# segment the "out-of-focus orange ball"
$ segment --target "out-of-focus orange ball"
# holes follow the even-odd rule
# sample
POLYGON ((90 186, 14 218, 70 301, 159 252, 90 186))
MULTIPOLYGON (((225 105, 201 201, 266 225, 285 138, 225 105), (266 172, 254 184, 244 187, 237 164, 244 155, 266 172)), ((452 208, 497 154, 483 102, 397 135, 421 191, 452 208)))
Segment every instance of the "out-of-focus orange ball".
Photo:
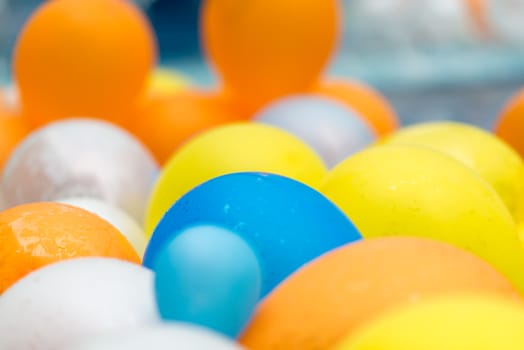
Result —
POLYGON ((469 11, 475 24, 480 31, 485 34, 489 32, 489 26, 487 16, 487 9, 486 0, 464 0, 469 11))
MULTIPOLYGON (((23 119, 13 111, 8 109, 8 107, 0 102, 0 175, 5 163, 9 158, 12 152, 18 144, 29 132, 29 131, 23 119)), ((0 95, 0 100, 3 98, 0 95)))
POLYGON ((276 98, 289 94, 302 92, 311 87, 319 77, 334 52, 340 29, 340 5, 338 0, 206 0, 203 7, 201 18, 204 46, 212 62, 220 74, 226 89, 239 96, 248 107, 251 113, 276 98))
POLYGON ((11 285, 29 273, 43 266, 65 259, 94 256, 116 258, 140 264, 140 259, 134 249, 124 236, 110 224, 98 216, 79 208, 63 204, 42 202, 18 206, 6 210, 0 213, 0 294, 11 285))
POLYGON ((524 158, 524 88, 515 95, 511 98, 502 111, 495 125, 495 131, 496 135, 503 139, 510 145, 524 158))
POLYGON ((241 119, 226 94, 193 90, 185 90, 175 94, 152 97, 144 101, 138 108, 136 115, 132 118, 133 122, 127 128, 140 139, 152 152, 159 163, 164 164, 178 148, 190 138, 200 132, 216 126, 241 119))
POLYGON ((391 237, 361 241, 330 252, 307 265, 287 279, 262 301, 252 321, 241 338, 241 343, 251 350, 274 349, 299 350, 330 349, 356 329, 388 309, 407 303, 412 303, 430 296, 458 292, 476 292, 493 293, 511 298, 520 298, 517 292, 506 279, 487 263, 473 255, 445 243, 413 237, 391 237))
POLYGON ((354 81, 328 80, 319 83, 313 92, 326 96, 334 98, 345 104, 356 112, 370 124, 379 136, 387 135, 399 127, 399 120, 393 108, 386 99, 386 98, 370 87, 362 83, 354 81))
POLYGON ((52 120, 75 116, 104 118, 112 121, 122 118, 129 106, 142 92, 156 60, 156 46, 152 30, 145 16, 130 1, 114 0, 56 0, 46 2, 31 16, 20 34, 14 53, 14 74, 19 87, 23 113, 32 127, 40 126, 52 120))

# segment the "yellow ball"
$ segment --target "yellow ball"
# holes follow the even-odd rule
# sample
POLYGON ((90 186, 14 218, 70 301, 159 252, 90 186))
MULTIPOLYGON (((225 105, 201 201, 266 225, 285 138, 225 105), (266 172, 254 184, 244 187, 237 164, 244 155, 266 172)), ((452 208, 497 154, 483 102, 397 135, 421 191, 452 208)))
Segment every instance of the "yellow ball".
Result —
POLYGON ((488 183, 473 171, 451 157, 426 147, 412 146, 387 145, 372 147, 345 160, 332 171, 321 186, 321 191, 338 205, 356 225, 364 237, 400 236, 404 235, 425 237, 447 242, 471 252, 491 263, 496 268, 510 279, 520 290, 524 292, 524 251, 519 240, 516 226, 511 215, 500 198, 488 183))
POLYGON ((417 303, 390 311, 370 323, 357 333, 342 341, 334 350, 485 350, 524 349, 524 335, 522 331, 524 323, 524 304, 520 301, 485 295, 465 295, 442 296, 417 303))
POLYGON ((163 96, 168 95, 182 91, 190 87, 191 85, 188 79, 182 75, 175 71, 170 69, 164 68, 156 68, 150 76, 148 83, 148 92, 150 96, 163 96))
POLYGON ((436 122, 422 124, 403 129, 383 141, 389 144, 410 144, 427 146, 447 154, 460 161, 475 171, 489 183, 499 195, 515 218, 519 221, 524 218, 518 218, 522 209, 524 197, 524 162, 516 151, 494 135, 470 125, 452 122, 436 122))
POLYGON ((149 203, 146 220, 146 230, 150 235, 157 224, 166 211, 183 195, 194 187, 215 177, 235 172, 254 171, 273 173, 289 177, 313 187, 318 187, 327 172, 326 167, 318 155, 299 139, 277 128, 261 124, 251 123, 237 123, 219 127, 202 133, 180 148, 168 162, 162 171, 153 190, 149 203))
POLYGON ((520 241, 523 248, 524 250, 524 223, 522 222, 521 222, 517 224, 517 228, 520 241))

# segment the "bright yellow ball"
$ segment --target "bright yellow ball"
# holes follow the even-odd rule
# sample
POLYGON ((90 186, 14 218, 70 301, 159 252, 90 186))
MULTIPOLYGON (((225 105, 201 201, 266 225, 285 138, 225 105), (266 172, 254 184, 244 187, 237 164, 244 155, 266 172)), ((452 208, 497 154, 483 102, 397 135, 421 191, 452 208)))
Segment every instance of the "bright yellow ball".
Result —
POLYGON ((174 70, 163 68, 158 68, 153 71, 149 78, 148 85, 148 92, 150 96, 164 96, 183 91, 190 87, 191 85, 188 79, 174 70))
POLYGON ((261 124, 251 123, 237 123, 219 127, 203 133, 193 139, 179 149, 168 162, 159 177, 151 195, 146 220, 146 230, 151 234, 157 224, 166 211, 184 194, 198 185, 218 176, 236 172, 255 171, 274 173, 292 178, 313 187, 318 187, 327 172, 326 167, 318 155, 299 139, 277 128, 261 124))
POLYGON ((321 191, 338 205, 356 225, 364 237, 400 236, 404 235, 425 237, 444 241, 469 251, 486 260, 512 281, 520 290, 524 292, 524 251, 519 240, 516 226, 511 215, 500 198, 488 183, 473 171, 451 157, 426 147, 389 145, 372 147, 345 160, 330 173, 321 187, 321 191))
POLYGON ((489 183, 499 195, 515 218, 520 221, 518 217, 524 203, 524 162, 516 151, 494 135, 474 126, 452 122, 436 122, 417 125, 401 130, 384 141, 389 144, 410 144, 427 146, 447 154, 460 161, 475 171, 489 183))
POLYGON ((524 349, 524 335, 522 331, 524 323, 524 305, 520 301, 485 295, 457 295, 455 296, 442 296, 435 299, 430 299, 391 311, 369 324, 360 331, 342 342, 334 350, 485 350, 524 349))

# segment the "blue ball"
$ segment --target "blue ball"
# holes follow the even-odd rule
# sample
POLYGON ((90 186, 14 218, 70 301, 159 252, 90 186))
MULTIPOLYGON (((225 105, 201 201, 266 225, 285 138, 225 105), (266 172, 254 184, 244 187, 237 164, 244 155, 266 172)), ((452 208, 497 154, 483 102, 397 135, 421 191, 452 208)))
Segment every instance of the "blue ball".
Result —
POLYGON ((377 137, 371 126, 356 112, 334 99, 315 95, 298 95, 284 98, 273 103, 262 110, 254 117, 255 121, 280 128, 292 134, 301 139, 316 151, 324 161, 329 168, 333 167, 351 155, 367 147, 376 141, 377 137))
POLYGON ((188 228, 173 236, 158 254, 154 264, 155 278, 155 291, 159 312, 164 320, 190 323, 206 327, 234 338, 242 331, 252 315, 260 296, 261 286, 261 272, 258 259, 248 244, 238 235, 228 230, 215 226, 206 225, 188 228))
POLYGON ((193 189, 176 202, 164 216, 158 225, 152 236, 144 257, 144 266, 152 267, 162 247, 184 229, 196 225, 210 224, 226 228, 239 235, 250 244, 260 260, 262 271, 262 297, 269 292, 289 275, 308 262, 329 251, 351 242, 361 239, 361 235, 342 211, 317 191, 299 182, 283 176, 270 174, 249 172, 224 175, 208 181, 193 189))

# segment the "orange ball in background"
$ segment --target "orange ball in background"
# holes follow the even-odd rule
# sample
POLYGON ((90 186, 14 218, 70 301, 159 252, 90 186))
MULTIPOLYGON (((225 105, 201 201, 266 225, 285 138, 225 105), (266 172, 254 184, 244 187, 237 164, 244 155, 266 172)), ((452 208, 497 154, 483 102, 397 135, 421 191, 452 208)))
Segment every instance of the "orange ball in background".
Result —
POLYGON ((14 73, 19 89, 23 113, 32 127, 40 126, 50 121, 70 117, 94 117, 107 119, 113 121, 123 118, 129 106, 143 91, 156 59, 156 45, 152 29, 145 16, 130 1, 112 0, 55 0, 43 3, 29 19, 18 38, 13 57, 14 73))
POLYGON ((356 329, 388 309, 404 303, 412 303, 432 295, 464 291, 492 293, 518 299, 518 293, 505 278, 484 261, 466 252, 447 244, 426 239, 405 237, 390 237, 360 241, 332 251, 315 260, 293 274, 262 301, 252 321, 241 338, 241 343, 251 350, 274 349, 299 350, 330 349, 356 329))
POLYGON ((487 11, 488 11, 487 7, 486 0, 463 0, 466 4, 474 22, 474 23, 481 32, 485 34, 489 32, 489 25, 487 15, 487 11))
POLYGON ((228 97, 220 93, 191 90, 185 90, 176 94, 153 97, 144 101, 138 108, 137 112, 128 128, 134 134, 150 149, 159 163, 164 164, 180 146, 193 136, 207 129, 240 119, 228 97))
POLYGON ((206 0, 203 5, 201 18, 204 48, 222 79, 226 89, 239 97, 251 114, 270 101, 288 94, 303 92, 311 88, 324 70, 334 52, 339 35, 341 23, 339 16, 341 10, 339 0, 206 0))
POLYGON ((370 87, 360 82, 353 81, 333 80, 329 80, 320 82, 315 89, 314 92, 324 96, 334 98, 345 104, 356 112, 368 122, 379 136, 384 136, 394 131, 398 128, 400 123, 395 111, 385 97, 370 87))
POLYGON ((140 264, 140 259, 134 249, 124 236, 110 224, 98 216, 82 209, 63 204, 42 202, 23 205, 8 209, 0 213, 0 294, 11 285, 29 273, 41 267, 61 260, 79 257, 105 257, 116 258, 140 264))
POLYGON ((11 111, 4 109, 5 106, 0 105, 0 176, 5 163, 9 158, 12 152, 23 138, 28 135, 29 131, 22 118, 11 111))
POLYGON ((498 119, 495 126, 495 131, 496 135, 503 139, 519 153, 521 157, 524 157, 524 89, 515 94, 505 106, 498 119))

